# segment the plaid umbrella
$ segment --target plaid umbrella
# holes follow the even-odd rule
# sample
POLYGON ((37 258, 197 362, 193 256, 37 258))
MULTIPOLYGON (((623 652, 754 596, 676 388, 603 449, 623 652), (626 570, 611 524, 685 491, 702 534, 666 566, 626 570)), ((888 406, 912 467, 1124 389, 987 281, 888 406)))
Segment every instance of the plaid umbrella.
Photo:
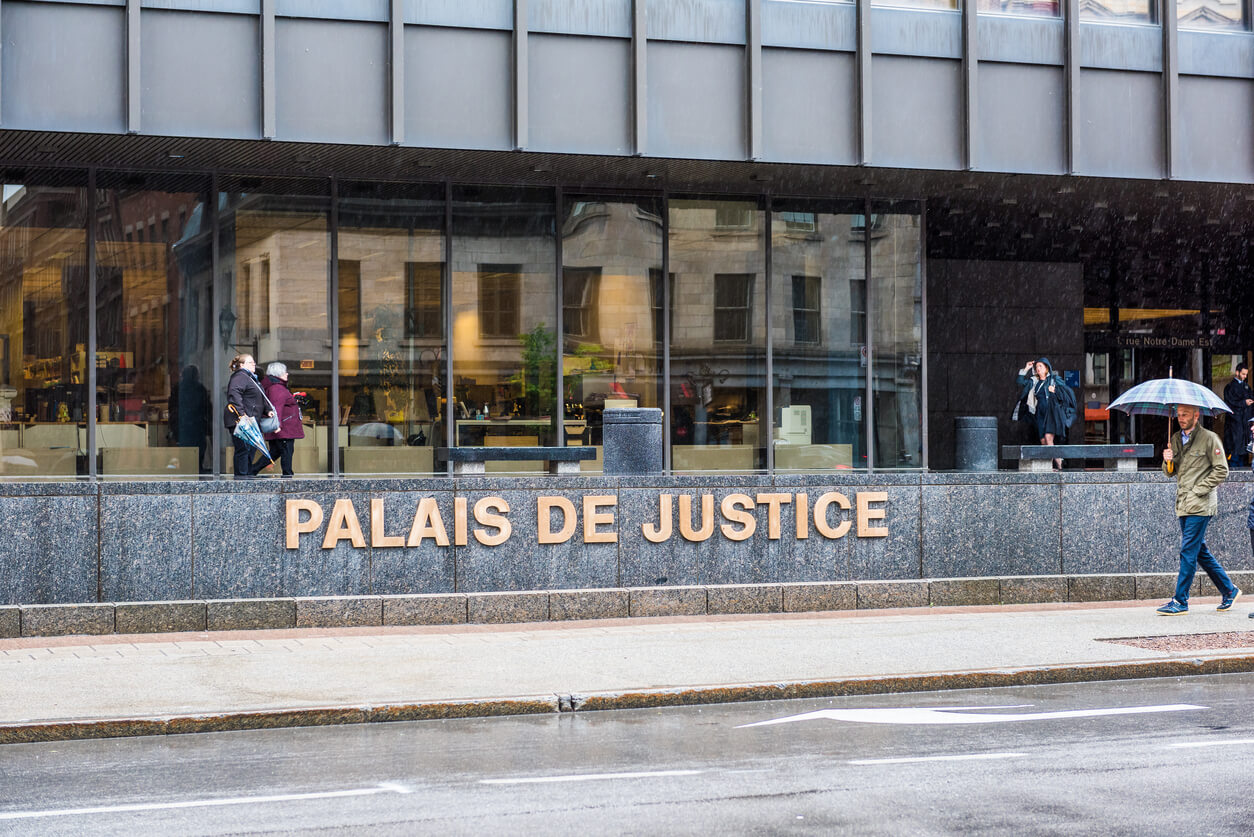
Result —
POLYGON ((232 434, 260 451, 266 456, 267 460, 273 461, 269 453, 267 444, 259 427, 256 419, 250 416, 240 416, 232 434))
POLYGON ((1214 416, 1221 412, 1232 412, 1223 401, 1207 388, 1183 379, 1168 378, 1151 380, 1134 386, 1109 405, 1109 409, 1115 409, 1134 415, 1174 416, 1174 406, 1180 404, 1196 406, 1206 415, 1214 416))

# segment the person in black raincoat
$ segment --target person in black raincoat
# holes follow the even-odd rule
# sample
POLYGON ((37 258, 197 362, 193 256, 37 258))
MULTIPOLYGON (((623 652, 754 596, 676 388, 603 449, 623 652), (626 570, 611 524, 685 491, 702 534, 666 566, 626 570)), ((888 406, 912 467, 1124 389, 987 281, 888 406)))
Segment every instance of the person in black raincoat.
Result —
MULTIPOLYGON (((233 431, 240 417, 247 416, 257 418, 272 414, 255 372, 256 366, 255 360, 251 355, 243 354, 234 357, 230 366, 232 372, 227 389, 227 405, 224 411, 224 424, 227 430, 233 431)), ((269 463, 266 459, 256 463, 256 450, 244 440, 232 435, 231 439, 234 446, 234 475, 236 479, 251 479, 269 463)))
MULTIPOLYGON (((1054 371, 1048 359, 1042 358, 1027 363, 1019 372, 1017 382, 1020 388, 1020 395, 1014 417, 1029 424, 1040 444, 1051 445, 1065 441, 1068 430, 1075 418, 1076 404, 1074 395, 1070 389, 1054 371)), ((1063 460, 1059 458, 1054 460, 1055 468, 1062 470, 1063 460)))
POLYGON ((1236 366, 1233 380, 1226 385, 1223 395, 1226 405, 1232 410, 1232 414, 1225 419, 1224 436, 1223 442, 1231 467, 1243 467, 1247 462, 1247 446, 1249 439, 1248 424, 1254 411, 1254 392, 1248 382, 1249 369, 1243 361, 1236 366))

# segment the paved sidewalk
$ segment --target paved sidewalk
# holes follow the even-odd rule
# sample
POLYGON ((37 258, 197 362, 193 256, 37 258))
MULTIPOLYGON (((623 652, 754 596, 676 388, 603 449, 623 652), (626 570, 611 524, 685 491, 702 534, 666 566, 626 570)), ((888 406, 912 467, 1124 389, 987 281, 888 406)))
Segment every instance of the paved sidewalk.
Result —
POLYGON ((1215 599, 1195 599, 1190 614, 1164 618, 1153 613, 1158 602, 1015 606, 616 620, 572 623, 267 631, 0 640, 0 742, 417 718, 544 712, 763 698, 969 687, 1003 684, 1254 670, 1254 647, 1164 652, 1101 641, 1105 639, 1254 630, 1244 607, 1226 615, 1214 612, 1215 599))

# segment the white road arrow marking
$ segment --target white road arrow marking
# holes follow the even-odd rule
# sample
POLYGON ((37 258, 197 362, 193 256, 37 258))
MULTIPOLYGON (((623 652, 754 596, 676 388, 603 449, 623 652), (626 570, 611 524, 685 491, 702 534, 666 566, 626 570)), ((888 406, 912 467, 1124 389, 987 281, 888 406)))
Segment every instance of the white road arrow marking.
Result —
POLYGON ((951 707, 908 707, 853 709, 827 709, 743 725, 737 728, 753 727, 822 719, 859 723, 915 725, 946 725, 1004 723, 1183 711, 1207 709, 1203 706, 1184 704, 1123 707, 1046 712, 1017 713, 991 712, 986 710, 1026 708, 1031 705, 951 707))

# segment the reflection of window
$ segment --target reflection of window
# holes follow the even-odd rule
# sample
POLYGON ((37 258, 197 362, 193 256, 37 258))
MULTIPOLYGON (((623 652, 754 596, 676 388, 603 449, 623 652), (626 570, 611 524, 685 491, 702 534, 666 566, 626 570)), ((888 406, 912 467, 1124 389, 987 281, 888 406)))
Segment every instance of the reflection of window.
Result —
POLYGON ((438 262, 406 262, 406 273, 405 333, 406 337, 442 337, 444 332, 441 299, 442 264, 438 262))
POLYGON ((821 338, 820 331, 820 290, 821 282, 820 277, 799 275, 793 275, 792 280, 792 300, 794 327, 794 341, 798 344, 818 344, 821 338))
POLYGON ((714 340, 722 342, 748 342, 750 338, 751 295, 754 274, 716 274, 714 278, 715 284, 714 313, 714 340))
MULTIPOLYGON (((851 215, 851 239, 856 240, 865 240, 868 228, 866 215, 862 214, 851 215)), ((870 219, 870 231, 872 237, 878 237, 883 234, 884 224, 884 216, 880 214, 871 214, 870 219)))
POLYGON ((563 331, 566 336, 595 340, 598 334, 598 326, 596 314, 597 292, 602 268, 596 267, 588 268, 565 268, 563 272, 563 331))
POLYGON ((239 307, 239 334, 242 342, 270 332, 270 281, 269 258, 267 256, 244 263, 241 273, 238 303, 239 307))
POLYGON ((778 212, 777 217, 784 221, 787 233, 812 233, 816 231, 816 219, 814 213, 806 212, 778 212))
POLYGON ((480 332, 482 337, 511 338, 520 335, 520 282, 521 266, 516 264, 480 264, 478 278, 478 301, 480 332))
MULTIPOLYGON (((664 309, 665 291, 662 270, 658 268, 649 268, 648 273, 649 277, 650 301, 653 329, 653 339, 656 344, 660 344, 665 340, 664 321, 665 313, 664 309)), ((673 271, 670 275, 672 286, 674 281, 673 271)), ((673 305, 671 322, 673 330, 673 305)))
POLYGON ((1095 386, 1108 386, 1108 353, 1101 353, 1090 353, 1086 355, 1087 366, 1086 383, 1095 386))
POLYGON ((743 230, 752 228, 755 209, 752 205, 729 203, 720 203, 716 206, 715 215, 715 227, 720 230, 743 230))
POLYGON ((361 262, 353 260, 339 260, 338 265, 338 312, 339 336, 343 338, 360 339, 362 331, 361 288, 361 262))
POLYGON ((867 300, 866 281, 862 279, 850 279, 850 339, 852 344, 864 345, 867 341, 866 328, 866 314, 867 300))

